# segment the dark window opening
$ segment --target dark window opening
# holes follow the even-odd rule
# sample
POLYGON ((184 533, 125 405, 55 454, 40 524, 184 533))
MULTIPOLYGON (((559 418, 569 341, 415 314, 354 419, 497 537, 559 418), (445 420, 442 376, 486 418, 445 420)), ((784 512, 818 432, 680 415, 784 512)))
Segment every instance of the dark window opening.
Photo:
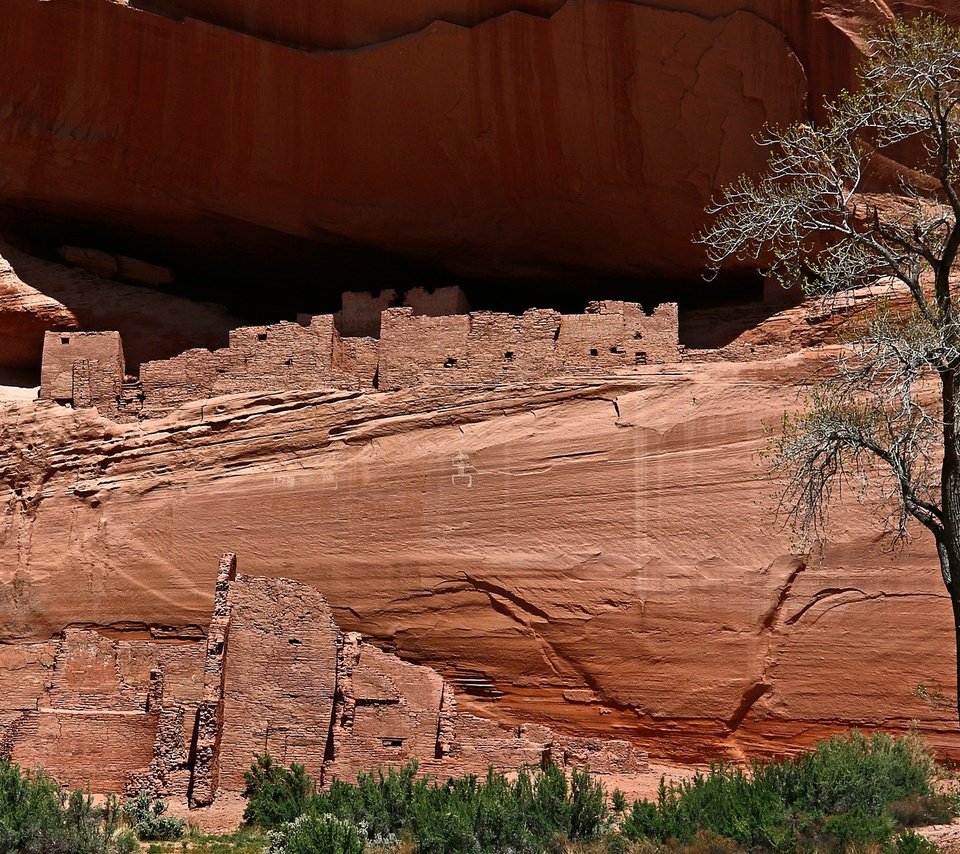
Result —
POLYGON ((262 342, 267 340, 267 334, 268 333, 264 332, 263 333, 259 333, 257 336, 258 341, 262 342))
POLYGON ((514 352, 510 351, 508 351, 504 353, 504 359, 507 361, 513 361, 514 357, 514 352))
POLYGON ((448 357, 445 361, 443 366, 446 368, 451 368, 456 367, 457 363, 457 359, 452 357, 448 357))
POLYGON ((634 340, 638 340, 642 339, 643 335, 640 331, 638 331, 634 333, 634 340))
POLYGON ((66 345, 70 343, 70 338, 67 336, 63 336, 65 337, 61 337, 61 344, 66 345))
POLYGON ((288 638, 288 643, 292 645, 301 645, 302 643, 303 642, 298 639, 294 638, 290 638, 289 640, 288 638))
POLYGON ((403 743, 403 738, 383 738, 382 741, 384 747, 398 748, 402 747, 403 743))
POLYGON ((285 364, 286 364, 287 367, 292 366, 292 359, 287 359, 285 364))
POLYGON ((594 348, 590 348, 590 356, 595 357, 599 356, 598 355, 598 349, 594 348))

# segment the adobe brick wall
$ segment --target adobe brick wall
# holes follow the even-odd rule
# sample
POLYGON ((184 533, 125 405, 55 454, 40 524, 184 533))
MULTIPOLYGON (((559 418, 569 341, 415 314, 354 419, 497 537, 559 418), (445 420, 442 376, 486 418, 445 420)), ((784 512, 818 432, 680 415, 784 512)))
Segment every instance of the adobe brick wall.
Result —
POLYGON ((229 590, 230 620, 223 681, 223 707, 219 754, 219 788, 231 791, 243 790, 243 776, 255 754, 268 752, 280 763, 301 762, 316 779, 321 779, 333 713, 340 635, 324 598, 313 588, 282 579, 236 577, 229 590))
POLYGON ((678 362, 679 356, 677 305, 664 303, 648 316, 638 304, 613 301, 592 302, 583 315, 563 315, 551 310, 529 310, 521 316, 488 312, 440 318, 417 316, 408 307, 385 310, 381 327, 379 388, 388 390, 421 385, 475 385, 536 380, 552 376, 626 373, 640 365, 678 362))
POLYGON ((44 336, 41 375, 40 398, 73 403, 79 406, 111 406, 111 401, 119 392, 123 381, 125 368, 121 340, 118 332, 48 332, 44 336))
MULTIPOLYGON (((121 421, 160 416, 189 402, 232 394, 330 387, 354 390, 391 390, 422 385, 471 386, 535 381, 553 377, 603 375, 632 372, 638 365, 667 363, 679 361, 677 306, 665 303, 648 316, 638 304, 615 301, 592 302, 583 315, 562 315, 555 311, 532 309, 519 316, 489 312, 435 316, 417 313, 413 306, 383 310, 379 338, 340 336, 332 315, 301 316, 299 322, 240 328, 231 332, 229 346, 217 350, 193 349, 170 359, 142 363, 139 382, 124 383, 122 348, 118 333, 46 333, 41 397, 99 409, 101 414, 121 421)), ((410 291, 429 308, 459 304, 463 294, 443 294, 444 288, 431 293, 410 291)))
POLYGON ((171 359, 147 362, 141 365, 140 380, 143 399, 141 416, 149 417, 162 414, 190 401, 243 392, 314 388, 334 384, 339 373, 340 383, 350 388, 360 386, 360 378, 350 372, 368 373, 371 357, 361 345, 341 358, 335 372, 333 363, 335 349, 342 350, 330 314, 311 317, 307 324, 284 322, 268 326, 243 327, 231 332, 228 347, 212 351, 200 349, 191 350, 171 359))

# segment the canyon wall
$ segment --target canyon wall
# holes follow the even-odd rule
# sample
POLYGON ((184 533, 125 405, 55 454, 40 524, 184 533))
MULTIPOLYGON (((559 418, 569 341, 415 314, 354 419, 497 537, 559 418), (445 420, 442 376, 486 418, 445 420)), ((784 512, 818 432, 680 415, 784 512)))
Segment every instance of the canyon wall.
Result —
MULTIPOLYGON (((190 404, 162 418, 121 424, 47 402, 2 405, 0 495, 5 507, 0 535, 0 695, 29 706, 55 659, 49 641, 76 626, 132 641, 150 634, 189 639, 209 624, 217 553, 234 547, 252 575, 297 579, 323 592, 339 626, 406 660, 433 667, 459 692, 458 710, 512 725, 542 723, 569 735, 625 738, 652 752, 686 758, 783 751, 849 725, 906 728, 913 720, 944 752, 956 752, 951 619, 931 544, 922 536, 892 553, 873 521, 874 508, 845 503, 837 510, 827 543, 809 555, 800 554, 772 519, 774 485, 759 477, 756 454, 765 445, 764 429, 795 403, 813 355, 800 353, 769 360, 637 366, 624 378, 582 378, 479 389, 429 387, 368 394, 334 390, 259 392, 190 404)), ((182 690, 186 702, 200 702, 204 692, 191 680, 182 690)))
POLYGON ((673 276, 699 274, 704 259, 689 242, 703 221, 702 207, 720 184, 762 164, 752 137, 765 122, 785 122, 806 116, 823 96, 851 83, 861 28, 881 20, 889 10, 954 9, 951 2, 873 4, 864 1, 775 3, 752 0, 420 0, 388 9, 369 0, 270 2, 209 0, 57 0, 7 0, 0 51, 0 202, 11 210, 80 221, 125 237, 146 236, 157 245, 218 247, 235 260, 271 255, 283 265, 290 238, 335 247, 376 248, 458 272, 513 275, 563 270, 673 276))

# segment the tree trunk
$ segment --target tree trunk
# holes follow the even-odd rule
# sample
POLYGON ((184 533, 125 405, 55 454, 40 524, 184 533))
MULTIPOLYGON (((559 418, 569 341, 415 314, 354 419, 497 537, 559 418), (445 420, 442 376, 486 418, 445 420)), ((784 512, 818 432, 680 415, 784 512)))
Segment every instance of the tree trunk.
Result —
POLYGON ((957 703, 956 707, 958 722, 960 722, 960 600, 951 590, 951 600, 953 611, 953 618, 955 633, 956 668, 957 703))

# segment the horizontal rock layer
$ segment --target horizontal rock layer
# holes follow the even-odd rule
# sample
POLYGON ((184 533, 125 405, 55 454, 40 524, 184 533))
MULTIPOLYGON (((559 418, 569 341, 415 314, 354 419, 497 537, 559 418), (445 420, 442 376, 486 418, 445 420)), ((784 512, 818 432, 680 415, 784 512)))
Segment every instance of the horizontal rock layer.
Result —
POLYGON ((327 596, 339 624, 408 659, 436 667, 465 695, 461 708, 503 720, 546 723, 573 733, 625 737, 659 752, 686 758, 782 750, 849 725, 920 726, 942 749, 955 749, 950 614, 930 544, 922 538, 890 554, 866 507, 843 506, 823 551, 803 559, 772 520, 773 485, 759 478, 755 454, 763 445, 763 426, 796 402, 794 379, 807 373, 807 355, 769 361, 639 368, 632 379, 451 392, 440 389, 374 394, 317 391, 238 396, 193 404, 161 420, 119 426, 99 419, 93 410, 66 410, 50 404, 7 404, 0 417, 1 487, 6 510, 0 542, 0 651, 14 656, 1 681, 17 680, 17 661, 68 626, 178 628, 206 624, 216 555, 228 546, 242 554, 249 572, 305 580, 327 596))

